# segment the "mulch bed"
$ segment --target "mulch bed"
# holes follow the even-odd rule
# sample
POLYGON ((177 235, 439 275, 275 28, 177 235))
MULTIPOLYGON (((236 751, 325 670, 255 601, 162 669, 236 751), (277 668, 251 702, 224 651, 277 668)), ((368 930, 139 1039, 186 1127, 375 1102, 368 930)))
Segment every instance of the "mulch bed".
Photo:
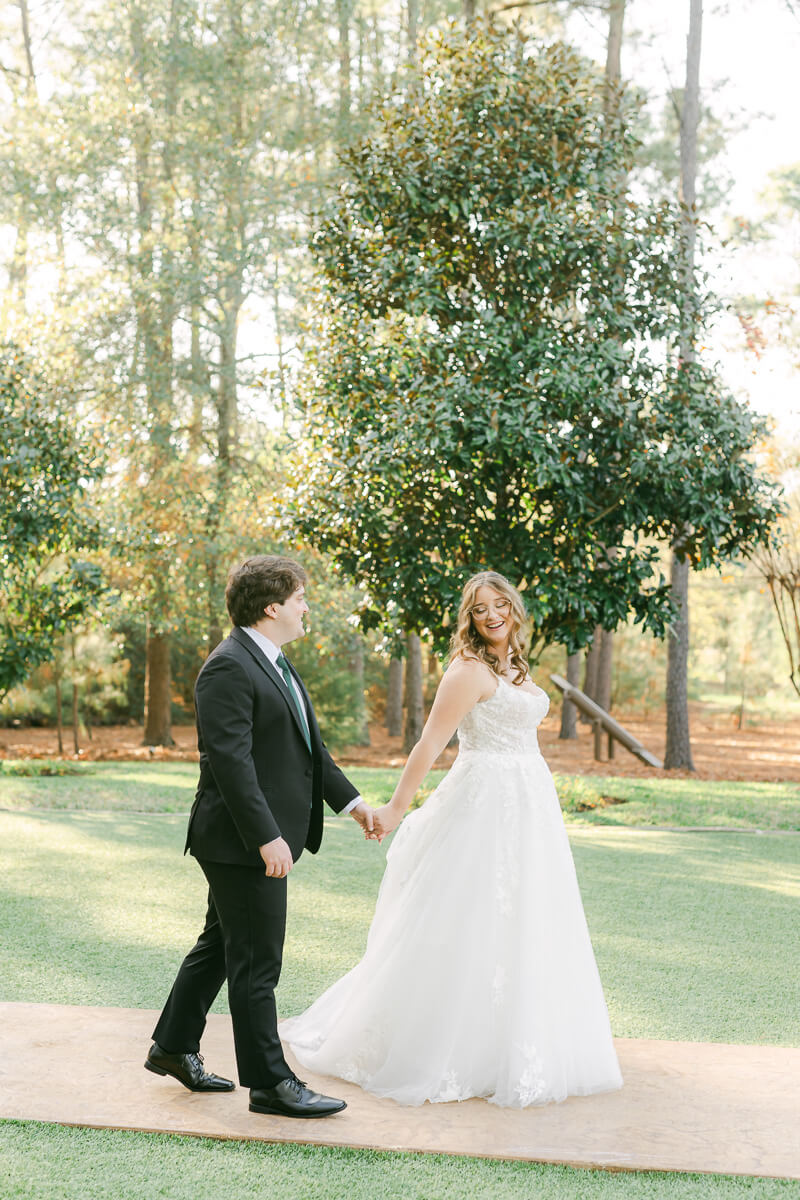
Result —
MULTIPOLYGON (((672 771, 669 776, 721 780, 742 780, 800 783, 800 722, 772 722, 737 730, 734 722, 710 715, 698 705, 692 707, 691 720, 693 752, 696 772, 672 771)), ((117 726, 93 728, 91 740, 82 735, 80 756, 74 755, 71 728, 64 731, 64 757, 89 761, 137 760, 142 761, 197 761, 196 736, 193 724, 173 727, 174 747, 150 747, 144 744, 141 726, 117 726)), ((614 760, 596 763, 593 754, 593 736, 588 726, 580 726, 578 739, 569 742, 558 739, 560 715, 557 709, 540 727, 540 745, 552 770, 568 774, 591 774, 662 778, 663 772, 643 764, 617 744, 614 760)), ((347 747, 334 756, 344 766, 401 767, 405 761, 401 738, 390 738, 379 723, 371 726, 371 744, 367 747, 347 747)), ((37 728, 1 728, 0 733, 0 758, 59 758, 56 730, 37 728)), ((646 747, 663 760, 665 741, 663 713, 643 719, 634 715, 614 714, 646 747)), ((455 748, 444 752, 437 766, 449 766, 456 754, 455 748)))

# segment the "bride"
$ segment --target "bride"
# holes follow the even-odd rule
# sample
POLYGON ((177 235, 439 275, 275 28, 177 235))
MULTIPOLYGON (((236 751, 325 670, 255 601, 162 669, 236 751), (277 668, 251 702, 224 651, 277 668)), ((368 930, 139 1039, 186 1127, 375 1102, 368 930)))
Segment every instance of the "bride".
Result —
POLYGON ((524 642, 525 610, 519 593, 503 576, 487 570, 471 578, 464 588, 450 658, 421 738, 411 753, 390 802, 375 815, 379 838, 396 829, 427 773, 458 727, 459 751, 452 768, 425 803, 406 818, 391 845, 364 958, 300 1016, 284 1023, 280 1032, 300 1062, 313 1071, 354 1082, 370 1092, 408 1105, 483 1097, 501 1106, 521 1107, 619 1088, 622 1080, 554 782, 537 746, 537 727, 548 711, 548 697, 529 677, 524 642))

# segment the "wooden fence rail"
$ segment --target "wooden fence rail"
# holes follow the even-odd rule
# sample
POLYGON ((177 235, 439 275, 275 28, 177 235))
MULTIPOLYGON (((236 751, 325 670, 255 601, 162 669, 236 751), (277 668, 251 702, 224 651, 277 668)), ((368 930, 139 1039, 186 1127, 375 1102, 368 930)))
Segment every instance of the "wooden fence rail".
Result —
POLYGON ((635 737, 582 691, 557 674, 551 674, 550 679, 563 694, 565 699, 570 701, 590 719, 594 733, 594 758, 599 761, 603 761, 602 746, 604 731, 607 736, 608 758, 614 758, 614 742, 618 742, 627 750, 646 764, 663 769, 663 763, 643 746, 635 737))

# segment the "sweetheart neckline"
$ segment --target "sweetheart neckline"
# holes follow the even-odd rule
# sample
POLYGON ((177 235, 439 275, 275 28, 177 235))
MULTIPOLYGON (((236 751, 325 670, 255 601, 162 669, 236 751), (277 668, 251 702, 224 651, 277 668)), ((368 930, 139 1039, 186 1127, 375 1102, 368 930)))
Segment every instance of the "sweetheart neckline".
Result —
MULTIPOLYGON (((515 691, 515 693, 521 693, 535 699, 540 695, 546 696, 547 694, 544 690, 534 683, 534 687, 536 688, 536 692, 532 692, 525 689, 520 685, 513 684, 499 675, 497 680, 515 691)), ((499 686, 495 691, 490 699, 498 694, 499 686)))

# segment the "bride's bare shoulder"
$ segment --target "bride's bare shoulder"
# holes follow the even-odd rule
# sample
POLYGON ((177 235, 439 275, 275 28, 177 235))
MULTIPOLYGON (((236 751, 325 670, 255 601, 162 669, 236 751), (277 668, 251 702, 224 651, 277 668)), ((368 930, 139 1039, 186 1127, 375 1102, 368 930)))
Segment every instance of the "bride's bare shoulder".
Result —
POLYGON ((450 685, 468 686, 474 689, 481 699, 486 698, 494 692, 497 682, 490 667, 479 659, 472 656, 458 655, 452 659, 447 668, 443 677, 443 683, 446 679, 450 685))

